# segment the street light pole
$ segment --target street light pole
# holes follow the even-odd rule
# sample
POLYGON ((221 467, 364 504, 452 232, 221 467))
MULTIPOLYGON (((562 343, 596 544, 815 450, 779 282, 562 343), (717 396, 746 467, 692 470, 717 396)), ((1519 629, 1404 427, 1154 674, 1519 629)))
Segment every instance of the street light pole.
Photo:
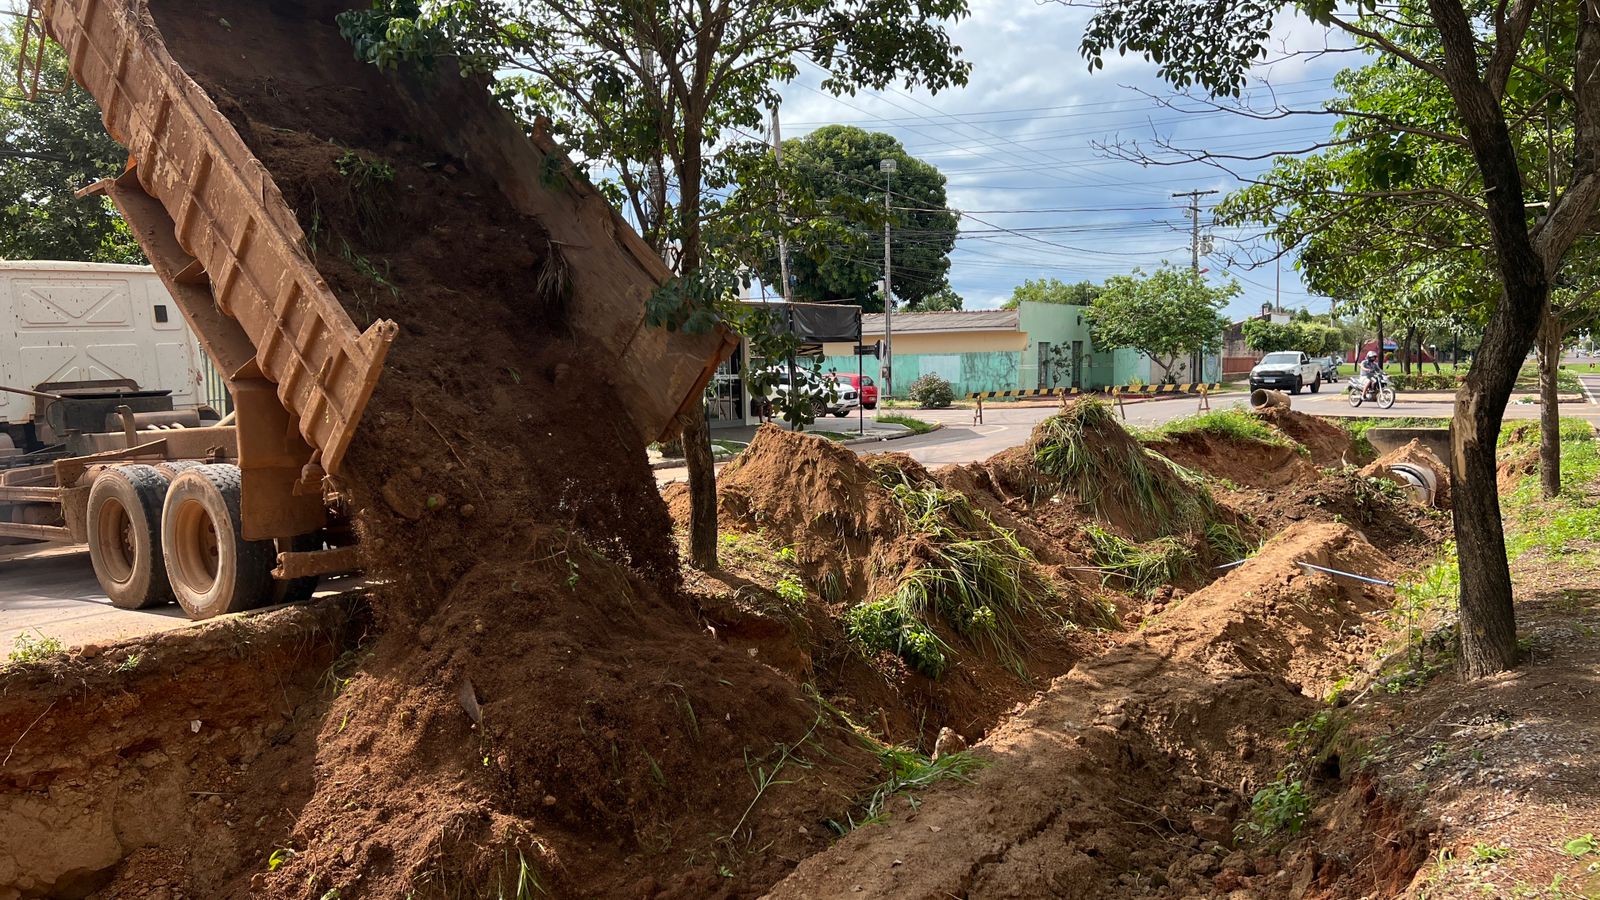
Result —
POLYGON ((885 325, 881 374, 885 397, 892 397, 893 388, 892 377, 893 366, 892 357, 892 312, 894 303, 892 293, 891 213, 892 177, 897 168, 897 161, 891 158, 880 160, 880 169, 885 175, 884 214, 884 270, 883 289, 885 325))

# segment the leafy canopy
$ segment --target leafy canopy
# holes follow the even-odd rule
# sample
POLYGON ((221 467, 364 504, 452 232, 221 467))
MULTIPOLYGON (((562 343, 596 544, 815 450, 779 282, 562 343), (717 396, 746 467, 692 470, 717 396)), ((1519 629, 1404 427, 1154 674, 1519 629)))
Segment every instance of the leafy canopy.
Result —
POLYGON ((1219 313, 1229 300, 1241 292, 1237 281, 1216 287, 1207 284, 1200 274, 1188 269, 1164 265, 1148 275, 1137 269, 1131 274, 1111 277, 1092 301, 1085 315, 1095 347, 1102 350, 1129 348, 1141 351, 1169 371, 1179 358, 1194 353, 1216 352, 1222 345, 1222 331, 1227 323, 1219 313))
MULTIPOLYGON (((850 126, 832 125, 784 142, 782 168, 791 171, 799 189, 784 194, 808 198, 837 226, 828 245, 791 248, 789 259, 793 298, 798 301, 860 303, 866 311, 882 311, 882 297, 875 287, 883 272, 883 200, 886 187, 891 190, 892 291, 903 305, 922 310, 923 301, 944 288, 958 229, 958 216, 946 208, 945 178, 935 167, 910 155, 895 137, 850 126), (895 159, 898 168, 888 183, 878 167, 883 159, 895 159)), ((749 260, 767 283, 778 284, 780 279, 776 242, 769 239, 760 258, 749 260)))
MULTIPOLYGON (((14 97, 0 98, 0 258, 144 263, 143 255, 126 224, 104 196, 75 198, 75 191, 99 179, 120 173, 128 154, 102 128, 98 104, 68 79, 64 53, 54 43, 47 43, 41 83, 45 90, 34 103, 14 97)), ((0 71, 15 72, 19 20, 0 32, 0 71)))
POLYGON ((1101 287, 1087 280, 1069 284, 1053 277, 1027 280, 1013 289, 1012 296, 1001 305, 1002 309, 1017 309, 1021 302, 1048 303, 1070 305, 1089 305, 1101 291, 1101 287))

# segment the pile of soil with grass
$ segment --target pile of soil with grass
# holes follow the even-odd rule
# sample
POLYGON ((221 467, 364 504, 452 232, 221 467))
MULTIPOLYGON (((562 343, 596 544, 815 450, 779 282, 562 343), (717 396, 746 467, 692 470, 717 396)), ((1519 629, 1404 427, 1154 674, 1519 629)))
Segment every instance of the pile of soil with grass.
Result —
POLYGON ((1059 896, 1146 897, 1226 896, 1241 890, 1254 897, 1305 897, 1316 879, 1344 874, 1372 882, 1383 876, 1356 861, 1322 860, 1307 873, 1283 870, 1271 842, 1239 842, 1254 791, 1279 779, 1285 727, 1310 715, 1321 686, 1330 684, 1376 642, 1390 598, 1373 586, 1304 571, 1299 562, 1313 559, 1337 568, 1389 572, 1393 565, 1348 527, 1305 523, 1272 540, 1259 555, 1104 654, 1082 663, 974 750, 991 767, 977 775, 977 785, 937 787, 915 809, 897 808, 887 826, 854 831, 829 851, 807 860, 770 894, 776 898, 838 896, 1059 896))
MULTIPOLYGON (((195 860, 192 884, 232 886, 208 893, 318 898, 326 894, 429 897, 507 891, 532 877, 541 889, 569 895, 655 894, 691 896, 759 889, 824 840, 816 823, 848 807, 877 771, 873 759, 835 729, 818 729, 821 712, 776 671, 713 640, 680 588, 669 520, 646 462, 643 437, 622 417, 614 388, 571 322, 586 297, 571 295, 564 259, 540 222, 520 212, 477 160, 449 153, 443 111, 419 108, 399 92, 396 79, 436 79, 437 95, 487 107, 485 96, 447 71, 390 75, 356 61, 332 20, 349 0, 262 3, 159 0, 149 10, 174 55, 225 111, 294 209, 321 274, 357 323, 388 317, 401 329, 342 473, 363 542, 378 632, 318 724, 302 760, 312 788, 292 799, 293 821, 262 845, 294 850, 270 875, 253 855, 218 869, 195 860), (777 748, 803 749, 808 765, 778 785, 751 782, 777 748)), ((246 779, 241 793, 277 800, 275 783, 246 779)), ((561 175, 543 189, 567 190, 561 175)))
MULTIPOLYGON (((1051 541, 1040 534, 1016 534, 910 458, 897 453, 861 457, 835 442, 768 426, 718 476, 722 571, 685 573, 700 598, 702 613, 722 639, 750 650, 817 690, 855 721, 868 724, 885 740, 930 748, 945 727, 970 740, 981 738, 1003 713, 1036 691, 1039 679, 1053 677, 1102 645, 1102 639, 1077 628, 1105 629, 1115 620, 1100 598, 1076 585, 1051 541), (935 674, 917 669, 912 658, 864 644, 851 635, 851 618, 863 608, 892 595, 917 574, 946 565, 941 553, 953 542, 965 539, 1007 548, 1012 537, 1022 549, 1011 558, 1034 597, 1018 624, 1026 636, 1012 660, 967 636, 949 617, 930 610, 922 620, 949 649, 947 668, 935 674), (911 519, 917 503, 937 504, 938 535, 911 519), (782 598, 772 590, 781 581, 789 592, 804 589, 804 599, 782 598)), ((676 484, 665 492, 676 519, 687 525, 687 490, 676 484)))
POLYGON ((1366 460, 1356 457, 1350 433, 1343 428, 1327 420, 1289 409, 1270 407, 1254 414, 1308 450, 1313 464, 1324 468, 1363 464, 1366 460))
POLYGON ((1288 440, 1278 443, 1255 440, 1241 440, 1200 431, 1190 431, 1149 443, 1148 448, 1186 467, 1234 484, 1257 488, 1279 488, 1293 483, 1313 480, 1319 477, 1317 468, 1298 443, 1288 440))

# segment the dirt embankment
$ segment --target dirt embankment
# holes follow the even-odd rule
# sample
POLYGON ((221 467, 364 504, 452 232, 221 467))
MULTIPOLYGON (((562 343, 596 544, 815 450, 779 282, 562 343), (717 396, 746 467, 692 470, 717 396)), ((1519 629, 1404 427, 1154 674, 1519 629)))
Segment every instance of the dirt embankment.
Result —
POLYGON ((317 604, 120 643, 99 654, 10 669, 4 673, 0 726, 6 748, 0 774, 0 897, 80 897, 103 887, 100 896, 124 898, 225 896, 224 876, 240 866, 261 871, 313 791, 311 759, 319 711, 336 692, 366 625, 362 606, 342 600, 323 600, 317 604))
POLYGON ((1080 664, 977 748, 990 765, 973 786, 953 785, 928 793, 916 809, 900 808, 885 827, 857 830, 824 853, 806 860, 769 897, 865 896, 1221 896, 1239 888, 1264 897, 1303 896, 1316 879, 1333 878, 1332 870, 1312 864, 1308 874, 1281 869, 1276 859, 1234 849, 1234 830, 1255 789, 1271 781, 1281 763, 1282 730, 1316 707, 1308 694, 1335 680, 1351 664, 1350 629, 1377 629, 1389 600, 1369 585, 1307 571, 1297 563, 1313 559, 1341 568, 1383 574, 1392 568, 1373 547, 1344 525, 1302 523, 1272 541, 1252 560, 1174 608, 1115 650, 1080 664))

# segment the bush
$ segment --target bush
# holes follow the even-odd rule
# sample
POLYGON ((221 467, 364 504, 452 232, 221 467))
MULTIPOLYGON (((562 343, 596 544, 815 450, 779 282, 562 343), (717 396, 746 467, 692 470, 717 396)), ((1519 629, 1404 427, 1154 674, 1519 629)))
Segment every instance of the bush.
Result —
POLYGON ((1390 380, 1396 390, 1405 391, 1455 391, 1461 378, 1452 373, 1420 373, 1416 374, 1390 374, 1390 380))
POLYGON ((950 407, 955 398, 952 384, 935 374, 930 373, 917 378, 910 386, 909 395, 912 400, 918 402, 922 409, 938 409, 950 407))

